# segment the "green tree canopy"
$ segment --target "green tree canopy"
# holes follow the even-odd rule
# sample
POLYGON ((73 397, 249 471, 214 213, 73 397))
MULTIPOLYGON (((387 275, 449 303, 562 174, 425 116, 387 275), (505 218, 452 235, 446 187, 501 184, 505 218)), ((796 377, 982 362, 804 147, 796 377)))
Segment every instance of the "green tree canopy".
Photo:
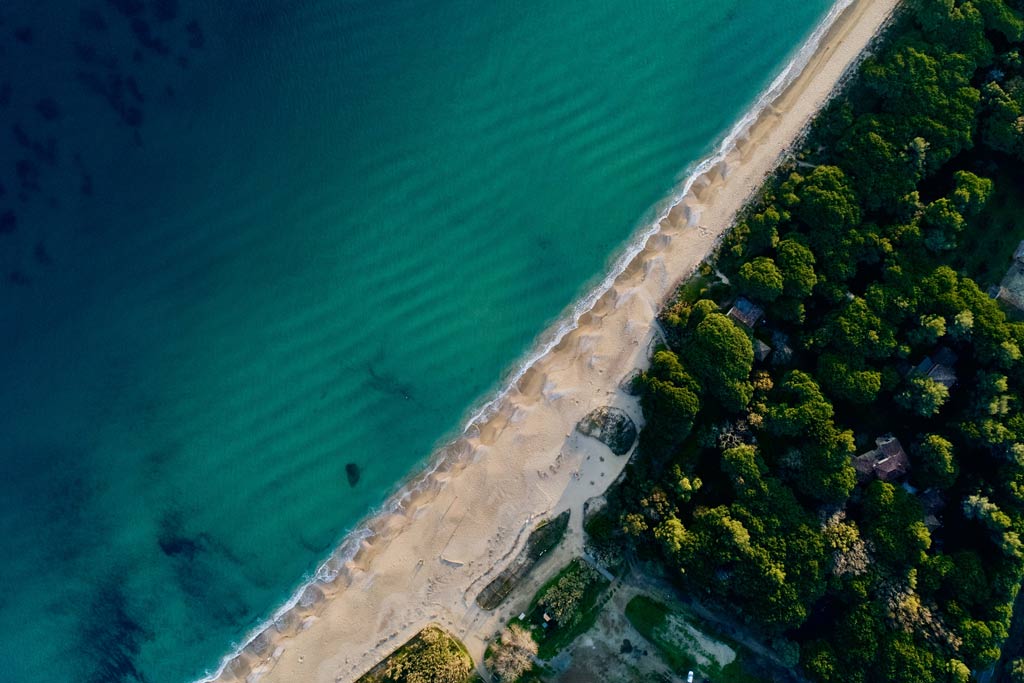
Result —
POLYGON ((817 240, 819 235, 830 235, 841 234, 860 223, 861 214, 858 200, 851 184, 841 169, 835 166, 819 166, 803 179, 797 190, 799 202, 794 209, 794 215, 810 228, 811 240, 817 240))
POLYGON ((702 382, 707 391, 731 411, 740 411, 749 403, 753 390, 748 380, 753 362, 753 347, 749 336, 730 319, 721 313, 710 313, 697 325, 683 350, 687 366, 693 369, 694 373, 702 382))
POLYGON ((783 292, 784 281, 782 273, 771 258, 761 256, 744 263, 739 270, 739 286, 743 292, 752 298, 769 303, 775 301, 783 292))
POLYGON ((938 434, 927 434, 913 450, 916 461, 913 473, 915 480, 922 486, 929 487, 933 486, 943 489, 949 488, 955 481, 958 473, 958 469, 952 443, 938 434))
POLYGON ((895 399, 898 404, 910 412, 923 417, 931 417, 944 405, 950 395, 947 387, 928 377, 919 375, 910 378, 903 390, 896 395, 895 399))
POLYGON ((782 276, 783 292, 786 296, 798 298, 805 298, 809 296, 817 282, 817 277, 814 270, 815 258, 811 250, 798 241, 788 238, 779 242, 777 249, 777 263, 782 276))

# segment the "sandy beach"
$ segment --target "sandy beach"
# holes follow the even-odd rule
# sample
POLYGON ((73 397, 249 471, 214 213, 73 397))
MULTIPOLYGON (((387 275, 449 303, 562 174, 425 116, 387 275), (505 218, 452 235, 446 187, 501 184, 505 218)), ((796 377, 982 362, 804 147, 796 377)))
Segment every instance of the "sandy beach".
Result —
POLYGON ((723 158, 702 172, 611 286, 549 353, 533 364, 485 418, 435 458, 436 468, 422 478, 397 511, 371 520, 372 534, 334 580, 307 588, 300 601, 223 669, 220 681, 351 682, 428 623, 438 623, 464 641, 476 661, 481 661, 486 641, 531 592, 526 585, 495 612, 482 611, 474 602, 477 594, 515 554, 538 519, 571 508, 570 533, 555 557, 545 561, 530 581, 534 584, 580 547, 582 511, 585 501, 602 493, 620 473, 628 458, 614 456, 604 445, 575 431, 578 420, 600 406, 617 406, 641 423, 638 401, 620 389, 624 380, 644 365, 655 333, 654 318, 666 298, 715 248, 740 211, 889 18, 899 0, 855 0, 829 27, 799 75, 758 115, 723 158))

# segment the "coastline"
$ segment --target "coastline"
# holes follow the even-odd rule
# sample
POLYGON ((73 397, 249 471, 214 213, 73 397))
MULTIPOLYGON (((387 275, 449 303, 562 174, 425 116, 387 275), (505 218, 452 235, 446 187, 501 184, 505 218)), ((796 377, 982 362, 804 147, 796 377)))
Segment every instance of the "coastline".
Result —
POLYGON ((511 559, 537 518, 573 509, 572 525, 579 526, 584 501, 605 491, 627 462, 574 432, 576 422, 590 410, 607 404, 621 408, 641 423, 637 401, 620 390, 621 381, 646 363, 656 315, 666 297, 716 248, 736 217, 889 18, 899 0, 840 0, 793 60, 705 161, 701 162, 615 262, 605 280, 573 308, 570 319, 550 329, 510 378, 507 387, 472 415, 462 435, 436 453, 426 469, 393 495, 384 509, 348 537, 316 573, 237 654, 225 659, 218 671, 202 681, 342 681, 353 680, 429 622, 439 623, 464 641, 479 662, 484 640, 503 620, 502 611, 484 612, 473 602, 477 592, 511 559))

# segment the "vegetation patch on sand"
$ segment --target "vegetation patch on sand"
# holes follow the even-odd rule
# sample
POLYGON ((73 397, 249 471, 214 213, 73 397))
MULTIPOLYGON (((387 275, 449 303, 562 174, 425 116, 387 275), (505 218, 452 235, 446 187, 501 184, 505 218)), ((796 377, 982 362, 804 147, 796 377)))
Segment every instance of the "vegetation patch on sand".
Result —
POLYGON ((556 547, 563 537, 567 527, 571 511, 566 510, 554 518, 541 523, 531 534, 522 550, 502 572, 481 591, 475 600, 480 607, 487 610, 492 610, 499 606, 519 582, 539 561, 543 556, 556 547))
POLYGON ((428 626, 399 648, 379 664, 358 679, 356 683, 469 683, 474 680, 474 667, 472 659, 461 643, 437 626, 428 626))

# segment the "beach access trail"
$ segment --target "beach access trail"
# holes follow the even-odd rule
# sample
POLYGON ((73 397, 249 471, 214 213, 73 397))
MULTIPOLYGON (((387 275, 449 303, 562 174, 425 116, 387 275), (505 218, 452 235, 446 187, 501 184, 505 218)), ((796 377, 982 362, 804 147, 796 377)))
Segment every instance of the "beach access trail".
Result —
POLYGON ((557 568, 558 561, 580 551, 582 506, 588 498, 601 494, 623 469, 627 458, 614 456, 602 443, 575 432, 575 424, 592 409, 609 405, 621 408, 641 423, 637 400, 622 390, 623 381, 645 365, 655 330, 655 316, 668 296, 715 248, 740 211, 890 17, 898 0, 855 0, 830 26, 798 77, 762 111, 723 159, 696 178, 689 191, 660 223, 660 228, 614 283, 552 351, 536 362, 500 400, 492 413, 446 449, 445 460, 423 479, 397 511, 380 516, 369 523, 374 532, 334 581, 307 588, 303 598, 225 666, 218 681, 347 683, 353 681, 427 624, 437 623, 465 642, 475 660, 482 659, 486 639, 494 635, 535 584, 557 568), (494 612, 482 611, 474 597, 515 555, 538 520, 568 508, 573 511, 568 534, 556 557, 546 558, 531 579, 494 612))

